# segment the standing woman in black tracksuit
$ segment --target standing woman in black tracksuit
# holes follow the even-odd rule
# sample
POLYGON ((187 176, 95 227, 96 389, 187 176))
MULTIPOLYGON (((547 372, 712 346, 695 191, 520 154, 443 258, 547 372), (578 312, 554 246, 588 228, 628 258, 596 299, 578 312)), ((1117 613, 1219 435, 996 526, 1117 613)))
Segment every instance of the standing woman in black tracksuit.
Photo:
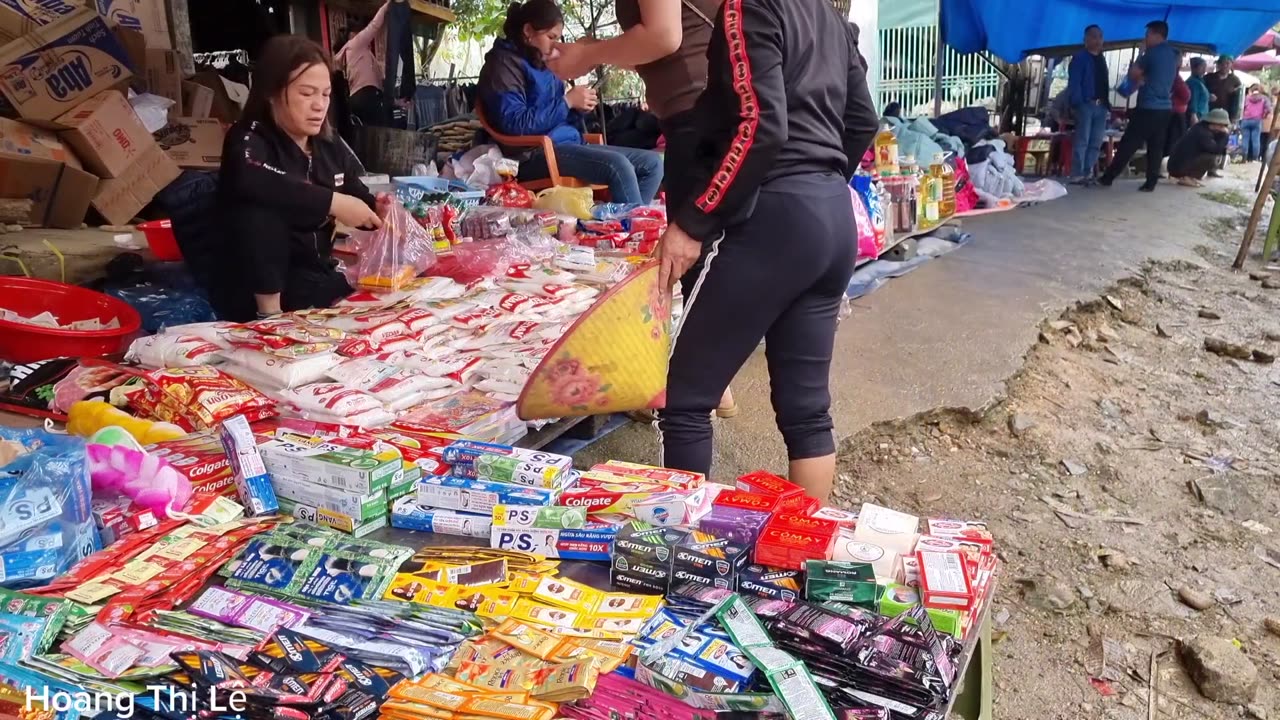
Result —
POLYGON ((219 181, 219 211, 226 230, 224 248, 207 248, 208 257, 187 259, 189 264, 206 263, 219 270, 206 274, 212 302, 222 318, 239 321, 312 307, 327 307, 353 291, 332 257, 336 221, 350 227, 374 228, 381 225, 373 194, 360 182, 359 162, 332 130, 329 121, 331 63, 325 50, 304 36, 282 35, 269 40, 256 67, 254 81, 242 120, 232 127, 225 142, 219 181))
POLYGON ((835 451, 828 382, 838 310, 854 268, 857 232, 847 183, 878 129, 878 120, 865 80, 866 66, 857 49, 856 28, 837 14, 829 0, 726 0, 717 18, 709 53, 708 85, 695 107, 698 135, 692 199, 669 211, 671 223, 661 245, 663 281, 690 283, 689 301, 673 342, 665 409, 657 414, 663 466, 708 473, 712 458, 711 414, 728 384, 760 342, 765 339, 773 408, 788 451, 790 479, 824 502, 830 493, 835 471, 835 451))

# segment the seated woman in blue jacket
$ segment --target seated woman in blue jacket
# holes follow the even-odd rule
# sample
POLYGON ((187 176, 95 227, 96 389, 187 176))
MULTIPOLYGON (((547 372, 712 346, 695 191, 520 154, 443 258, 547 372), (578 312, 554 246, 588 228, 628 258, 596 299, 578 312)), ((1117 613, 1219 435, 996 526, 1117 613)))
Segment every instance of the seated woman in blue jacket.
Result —
MULTIPOLYGON (((509 5, 502 36, 486 56, 479 80, 479 97, 489 123, 498 132, 509 135, 550 135, 560 173, 587 183, 608 185, 612 202, 646 204, 654 200, 663 177, 661 156, 654 151, 629 148, 584 144, 581 128, 581 113, 591 112, 598 103, 594 89, 584 86, 569 88, 546 67, 545 60, 562 37, 563 13, 553 0, 529 0, 509 5)), ((504 149, 505 153, 520 160, 519 180, 533 180, 549 177, 546 160, 541 149, 522 156, 504 149)))

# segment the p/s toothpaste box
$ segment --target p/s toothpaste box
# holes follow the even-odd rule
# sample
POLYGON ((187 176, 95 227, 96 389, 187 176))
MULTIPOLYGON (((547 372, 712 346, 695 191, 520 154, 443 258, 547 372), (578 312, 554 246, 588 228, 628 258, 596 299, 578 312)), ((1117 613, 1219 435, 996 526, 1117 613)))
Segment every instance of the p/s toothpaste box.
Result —
POLYGON ((496 549, 513 550, 541 555, 550 558, 571 560, 610 561, 616 528, 591 525, 585 528, 570 530, 563 529, 515 528, 493 527, 491 533, 491 547, 496 549))
POLYGON ((418 504, 414 497, 405 497, 396 501, 392 509, 391 524, 395 528, 469 537, 482 538, 490 537, 493 524, 493 516, 424 507, 418 504))
POLYGON ((258 451, 255 437, 246 418, 242 414, 224 420, 220 428, 220 437, 232 468, 238 496, 247 516, 252 517, 274 514, 279 511, 279 504, 261 455, 258 451))
POLYGON ((555 491, 449 476, 424 477, 417 485, 417 502, 423 506, 491 515, 497 505, 548 506, 554 503, 555 491))

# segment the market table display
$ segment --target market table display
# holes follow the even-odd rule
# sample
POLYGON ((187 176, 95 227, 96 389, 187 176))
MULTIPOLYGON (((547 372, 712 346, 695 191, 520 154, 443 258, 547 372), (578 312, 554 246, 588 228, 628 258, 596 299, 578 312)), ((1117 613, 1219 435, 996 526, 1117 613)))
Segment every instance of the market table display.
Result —
POLYGON ((19 574, 53 538, 81 537, 86 520, 101 533, 74 547, 43 550, 59 573, 21 591, 2 590, 0 679, 17 692, 45 689, 49 709, 89 715, 122 708, 68 705, 88 692, 107 705, 129 694, 144 715, 169 718, 233 715, 293 720, 387 718, 599 718, 655 713, 702 719, 723 711, 789 715, 798 718, 940 718, 956 699, 984 630, 996 569, 991 537, 980 522, 918 518, 867 503, 854 513, 821 506, 788 481, 763 471, 744 475, 729 488, 698 475, 614 460, 579 472, 569 458, 423 430, 363 430, 299 420, 234 415, 214 428, 231 484, 220 492, 185 484, 164 455, 139 451, 125 428, 96 431, 93 443, 36 430, 4 431, 4 470, 16 495, 45 497, 43 514, 4 548, 5 568, 19 574), (389 513, 394 528, 361 531, 389 513), (329 525, 280 516, 290 502, 295 515, 329 525))

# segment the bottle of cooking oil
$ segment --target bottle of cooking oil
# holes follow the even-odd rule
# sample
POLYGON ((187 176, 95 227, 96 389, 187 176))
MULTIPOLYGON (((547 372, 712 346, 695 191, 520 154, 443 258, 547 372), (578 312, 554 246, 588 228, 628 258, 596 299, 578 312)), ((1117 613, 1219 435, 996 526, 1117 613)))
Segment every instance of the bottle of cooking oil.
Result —
POLYGON ((930 167, 930 175, 938 181, 939 201, 939 214, 941 219, 948 219, 956 213, 956 185, 954 171, 946 161, 945 153, 937 153, 930 167))
POLYGON ((931 174, 922 174, 919 179, 918 202, 919 219, 918 229, 923 230, 935 227, 939 222, 939 204, 941 196, 940 178, 936 178, 931 174))
POLYGON ((899 171, 899 149, 896 137, 886 122, 881 128, 874 141, 875 155, 875 162, 877 170, 882 176, 889 175, 896 175, 899 171))

